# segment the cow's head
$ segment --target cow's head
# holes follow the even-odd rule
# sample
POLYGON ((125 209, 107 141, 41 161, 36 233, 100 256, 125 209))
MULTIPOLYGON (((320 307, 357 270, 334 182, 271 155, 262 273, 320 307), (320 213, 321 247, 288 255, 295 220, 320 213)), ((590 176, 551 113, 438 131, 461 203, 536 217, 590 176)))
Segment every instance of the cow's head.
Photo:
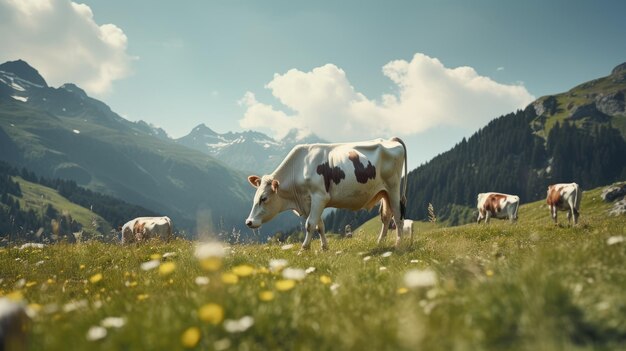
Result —
POLYGON ((281 211, 281 198, 277 195, 280 182, 268 175, 261 177, 253 175, 248 177, 248 180, 251 185, 257 189, 253 199, 253 205, 250 213, 245 223, 250 228, 257 228, 270 220, 281 211))

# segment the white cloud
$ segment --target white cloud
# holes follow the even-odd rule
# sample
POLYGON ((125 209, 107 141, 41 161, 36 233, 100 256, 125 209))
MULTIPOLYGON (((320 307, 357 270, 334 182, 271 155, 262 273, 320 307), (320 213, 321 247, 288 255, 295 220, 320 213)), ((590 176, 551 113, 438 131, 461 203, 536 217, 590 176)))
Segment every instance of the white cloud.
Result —
POLYGON ((23 59, 40 72, 50 85, 57 86, 67 82, 76 83, 91 94, 102 94, 111 90, 113 81, 124 78, 130 74, 130 66, 134 58, 127 54, 127 37, 121 29, 113 24, 98 25, 94 20, 91 8, 84 4, 79 4, 65 0, 0 0, 0 56, 0 61, 23 59))
POLYGON ((471 67, 447 68, 437 59, 418 53, 410 61, 400 60, 390 61, 381 70, 395 85, 395 91, 381 96, 377 99, 371 99, 360 93, 352 86, 343 70, 335 65, 327 64, 307 72, 292 69, 284 74, 275 74, 273 80, 266 85, 276 99, 288 109, 279 109, 258 101, 253 93, 248 92, 239 103, 247 108, 240 125, 244 128, 254 128, 273 132, 275 136, 280 137, 293 127, 313 132, 322 137, 332 141, 354 140, 375 137, 404 136, 417 134, 437 126, 450 126, 468 128, 480 127, 493 118, 526 106, 535 99, 522 85, 511 85, 501 84, 479 74, 471 67))

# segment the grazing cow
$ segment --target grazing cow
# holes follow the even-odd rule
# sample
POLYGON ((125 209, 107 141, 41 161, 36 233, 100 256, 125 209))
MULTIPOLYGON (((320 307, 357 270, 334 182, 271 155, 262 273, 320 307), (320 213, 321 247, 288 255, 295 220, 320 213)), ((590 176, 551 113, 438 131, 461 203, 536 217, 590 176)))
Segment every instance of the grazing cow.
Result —
POLYGON ((518 217, 518 209, 520 200, 518 196, 491 192, 486 193, 480 193, 477 197, 477 208, 479 213, 477 223, 484 219, 487 224, 491 217, 501 219, 507 218, 511 221, 516 221, 518 217))
MULTIPOLYGON (((387 140, 379 139, 362 142, 330 144, 307 144, 295 146, 273 173, 260 177, 255 175, 248 177, 248 181, 257 189, 253 199, 253 205, 245 224, 251 228, 258 228, 282 211, 292 210, 300 216, 307 218, 305 227, 306 235, 301 249, 309 249, 313 230, 317 230, 320 236, 322 249, 328 248, 321 216, 325 207, 343 208, 355 210, 366 208, 370 209, 380 201, 381 219, 383 223, 378 239, 379 243, 384 239, 391 221, 399 221, 403 218, 406 200, 406 146, 398 137, 387 140), (403 164, 405 180, 401 193, 402 173, 403 164)), ((400 243, 401 232, 397 231, 396 245, 400 243)))
POLYGON ((548 186, 546 201, 550 208, 552 218, 556 225, 557 221, 557 210, 567 211, 568 222, 570 222, 573 216, 574 225, 578 223, 580 203, 581 202, 582 194, 579 188, 579 185, 575 183, 570 183, 568 184, 562 183, 560 184, 555 184, 548 186))
POLYGON ((169 241, 172 236, 172 226, 170 218, 165 216, 166 217, 139 217, 132 220, 123 225, 121 229, 122 235, 122 239, 121 240, 122 244, 145 241, 146 240, 157 237, 164 241, 169 241))

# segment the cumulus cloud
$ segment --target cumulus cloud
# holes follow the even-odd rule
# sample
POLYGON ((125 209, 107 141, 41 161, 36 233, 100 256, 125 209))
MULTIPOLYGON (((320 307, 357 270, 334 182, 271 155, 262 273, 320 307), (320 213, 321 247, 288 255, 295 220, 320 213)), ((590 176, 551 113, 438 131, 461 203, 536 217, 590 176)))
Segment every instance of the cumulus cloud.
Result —
POLYGON ((102 94, 110 91, 113 81, 126 77, 130 72, 130 65, 134 58, 127 54, 127 37, 121 29, 113 24, 98 25, 94 20, 93 13, 89 6, 64 0, 0 0, 0 61, 23 59, 39 71, 51 86, 57 86, 67 82, 76 83, 91 94, 102 94))
POLYGON ((535 99, 521 84, 510 85, 498 83, 487 77, 481 76, 471 67, 447 68, 437 59, 418 53, 410 61, 400 60, 391 61, 382 67, 382 73, 394 83, 394 90, 375 99, 368 98, 353 87, 344 70, 330 63, 305 73, 294 68, 283 74, 275 74, 272 80, 265 86, 283 106, 276 108, 270 104, 259 102, 253 93, 248 91, 240 103, 247 108, 240 122, 241 127, 270 131, 277 137, 281 137, 293 128, 312 132, 331 141, 353 140, 373 137, 404 136, 417 134, 437 126, 451 126, 465 128, 473 128, 481 126, 494 117, 522 108, 535 99))

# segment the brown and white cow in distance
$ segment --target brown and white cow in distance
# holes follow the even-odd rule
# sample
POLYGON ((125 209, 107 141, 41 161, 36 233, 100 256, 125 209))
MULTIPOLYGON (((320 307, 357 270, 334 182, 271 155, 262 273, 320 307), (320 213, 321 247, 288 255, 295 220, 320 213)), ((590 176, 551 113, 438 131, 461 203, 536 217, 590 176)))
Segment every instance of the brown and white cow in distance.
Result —
POLYGON ((123 225, 121 230, 122 234, 121 243, 126 244, 136 242, 140 242, 148 240, 152 238, 159 238, 164 241, 169 241, 172 236, 172 224, 170 218, 166 216, 162 217, 139 217, 132 220, 123 225))
POLYGON ((561 183, 548 186, 546 201, 549 206, 552 217, 556 225, 557 221, 557 210, 567 211, 568 223, 573 219, 574 224, 578 223, 580 204, 582 197, 582 193, 577 183, 561 183))
POLYGON ((518 196, 492 192, 482 193, 478 194, 477 199, 478 218, 477 223, 484 219, 485 223, 489 223, 490 218, 507 219, 511 221, 516 221, 518 217, 518 211, 520 200, 518 196))
POLYGON ((307 144, 295 146, 272 174, 261 176, 248 176, 248 181, 257 189, 253 199, 252 209, 245 223, 249 228, 258 228, 279 213, 291 209, 298 215, 306 218, 306 235, 301 249, 309 249, 313 231, 317 230, 320 236, 322 249, 328 249, 322 217, 323 208, 331 207, 358 210, 364 208, 370 209, 381 200, 381 219, 383 223, 378 239, 379 243, 386 237, 389 224, 392 220, 396 223, 397 233, 396 246, 400 242, 406 190, 406 181, 401 192, 402 170, 404 164, 404 175, 406 179, 406 146, 398 137, 387 140, 379 139, 361 142, 329 144, 307 144))

